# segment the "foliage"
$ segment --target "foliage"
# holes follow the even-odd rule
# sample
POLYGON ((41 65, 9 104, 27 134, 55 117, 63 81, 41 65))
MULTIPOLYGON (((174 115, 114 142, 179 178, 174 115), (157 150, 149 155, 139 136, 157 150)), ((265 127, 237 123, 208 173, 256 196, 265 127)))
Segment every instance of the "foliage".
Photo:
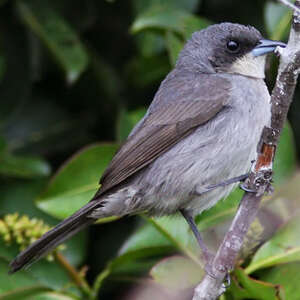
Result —
MULTIPOLYGON (((175 63, 185 41, 195 31, 225 19, 242 23, 251 22, 273 39, 285 39, 289 30, 290 11, 271 1, 265 1, 263 9, 254 1, 249 1, 258 14, 237 10, 238 0, 223 4, 207 0, 167 1, 155 0, 110 1, 31 0, 4 1, 0 2, 0 97, 1 101, 0 120, 0 213, 0 299, 35 299, 39 300, 119 298, 125 294, 117 292, 119 286, 128 291, 132 289, 132 280, 137 285, 144 277, 164 295, 185 295, 203 276, 203 265, 196 242, 186 222, 178 217, 149 218, 145 216, 114 223, 97 225, 88 235, 86 231, 79 234, 66 243, 66 249, 59 248, 52 263, 44 259, 27 269, 12 276, 7 275, 9 261, 19 252, 19 243, 23 248, 30 238, 35 238, 46 230, 44 223, 52 226, 75 211, 89 200, 97 190, 99 179, 121 142, 125 140, 131 129, 142 117, 160 82, 175 63), (218 6, 225 10, 220 15, 218 6), (265 31, 260 25, 265 21, 265 31)), ((293 137, 300 134, 298 123, 300 109, 296 107, 291 116, 292 127, 286 124, 277 153, 275 164, 275 194, 265 198, 258 216, 248 234, 242 254, 232 275, 232 284, 222 299, 298 299, 300 251, 299 244, 299 173, 296 169, 296 144, 293 137)), ((216 249, 238 205, 242 192, 238 188, 226 199, 196 218, 198 228, 211 248, 216 249)), ((138 292, 146 299, 147 288, 138 292)), ((99 221, 104 224, 116 218, 110 218, 99 221)), ((270 71, 276 70, 273 60, 270 71)))

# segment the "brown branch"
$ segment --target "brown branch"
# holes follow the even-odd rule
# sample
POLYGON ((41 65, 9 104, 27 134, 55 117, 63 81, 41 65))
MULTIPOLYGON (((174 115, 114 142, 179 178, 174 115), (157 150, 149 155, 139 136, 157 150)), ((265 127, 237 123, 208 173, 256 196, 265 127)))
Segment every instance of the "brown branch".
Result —
MULTIPOLYGON (((245 192, 233 221, 218 250, 212 265, 212 274, 206 274, 201 283, 196 287, 193 300, 213 300, 219 297, 224 291, 223 281, 228 271, 232 270, 239 252, 242 246, 244 238, 251 224, 256 217, 261 199, 265 192, 269 191, 271 187, 270 183, 271 179, 273 162, 279 138, 282 131, 293 96, 300 68, 300 14, 297 9, 294 13, 288 44, 286 48, 280 51, 280 64, 275 86, 272 92, 271 98, 272 108, 271 128, 264 128, 257 150, 258 156, 256 163, 252 168, 250 175, 245 184, 245 188, 256 192, 245 192)), ((295 5, 300 9, 300 0, 296 0, 295 5)))
POLYGON ((90 287, 81 274, 71 265, 61 253, 57 252, 55 252, 55 258, 60 265, 66 270, 69 276, 79 289, 91 299, 94 299, 92 291, 90 287))

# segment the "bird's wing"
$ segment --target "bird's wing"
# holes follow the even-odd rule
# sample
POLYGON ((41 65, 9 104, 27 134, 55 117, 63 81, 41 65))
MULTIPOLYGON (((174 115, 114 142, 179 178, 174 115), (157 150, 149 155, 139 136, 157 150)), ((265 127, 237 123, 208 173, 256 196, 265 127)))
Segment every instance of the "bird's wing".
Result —
MULTIPOLYGON (((172 101, 167 102, 159 101, 161 104, 157 109, 149 111, 147 116, 139 127, 124 143, 114 157, 106 170, 100 180, 101 187, 93 199, 96 199, 105 192, 116 186, 149 164, 154 160, 196 129, 199 126, 205 123, 214 117, 225 106, 230 86, 228 81, 217 76, 201 75, 206 80, 201 80, 200 85, 198 77, 198 83, 190 82, 186 82, 186 85, 191 86, 190 93, 188 89, 183 93, 178 93, 174 90, 172 97, 172 101), (183 97, 185 93, 187 97, 183 97)), ((164 94, 158 92, 158 97, 164 94)), ((165 89, 169 88, 166 85, 165 89)))

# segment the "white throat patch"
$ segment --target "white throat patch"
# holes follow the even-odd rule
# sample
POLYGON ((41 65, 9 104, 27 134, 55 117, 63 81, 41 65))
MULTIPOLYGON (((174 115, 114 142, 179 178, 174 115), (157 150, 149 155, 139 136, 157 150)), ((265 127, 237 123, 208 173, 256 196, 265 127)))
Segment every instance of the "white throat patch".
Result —
POLYGON ((233 73, 262 79, 265 78, 265 69, 266 55, 264 55, 256 57, 251 54, 253 53, 248 53, 234 62, 231 67, 228 71, 228 73, 233 73))

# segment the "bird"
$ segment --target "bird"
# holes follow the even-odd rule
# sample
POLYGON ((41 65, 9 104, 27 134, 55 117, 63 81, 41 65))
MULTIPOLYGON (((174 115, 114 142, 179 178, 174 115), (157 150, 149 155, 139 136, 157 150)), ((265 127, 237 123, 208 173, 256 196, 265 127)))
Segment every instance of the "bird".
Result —
POLYGON ((181 213, 190 226, 203 252, 204 258, 209 259, 210 253, 201 237, 194 220, 195 216, 215 205, 218 201, 226 197, 250 169, 252 161, 256 159, 256 150, 263 128, 270 125, 271 115, 270 95, 264 80, 266 55, 274 51, 278 47, 285 47, 285 43, 265 39, 255 27, 225 22, 212 25, 199 31, 194 32, 179 54, 176 64, 160 85, 145 115, 132 130, 127 139, 120 147, 100 179, 100 188, 88 203, 49 231, 23 251, 10 263, 10 274, 34 263, 61 243, 97 220, 105 217, 133 215, 146 212, 150 216, 160 216, 181 213))

